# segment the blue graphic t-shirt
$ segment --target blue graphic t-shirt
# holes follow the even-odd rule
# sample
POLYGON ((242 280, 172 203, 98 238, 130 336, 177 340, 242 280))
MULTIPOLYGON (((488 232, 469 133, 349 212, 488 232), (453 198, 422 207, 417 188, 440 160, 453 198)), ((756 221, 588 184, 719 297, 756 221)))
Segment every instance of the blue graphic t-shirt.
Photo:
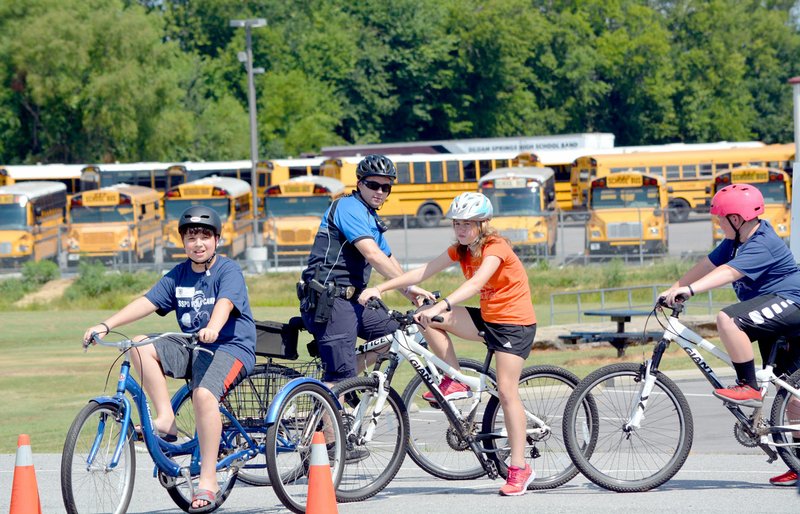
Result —
POLYGON ((157 313, 162 316, 175 310, 180 332, 194 333, 207 326, 216 301, 222 298, 228 299, 234 306, 225 324, 220 331, 216 342, 205 346, 212 351, 222 351, 232 355, 241 361, 249 373, 255 365, 255 352, 256 330, 250 307, 244 278, 241 270, 235 262, 223 256, 217 256, 217 261, 209 270, 209 277, 203 272, 198 273, 193 271, 189 260, 177 265, 160 280, 145 296, 150 301, 157 307, 157 313))
POLYGON ((733 282, 733 287, 739 300, 744 301, 766 294, 774 294, 785 299, 790 299, 800 305, 800 271, 790 250, 766 220, 761 220, 756 232, 734 251, 733 240, 725 239, 707 256, 715 266, 726 264, 743 274, 743 278, 733 282))

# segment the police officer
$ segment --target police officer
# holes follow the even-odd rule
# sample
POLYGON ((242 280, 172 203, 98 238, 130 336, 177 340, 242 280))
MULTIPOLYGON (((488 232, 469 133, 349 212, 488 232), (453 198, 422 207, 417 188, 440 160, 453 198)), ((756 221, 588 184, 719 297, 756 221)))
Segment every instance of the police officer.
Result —
MULTIPOLYGON (((373 267, 386 278, 393 278, 402 274, 403 270, 391 251, 383 233, 388 229, 376 212, 383 204, 390 193, 397 174, 394 163, 384 155, 367 155, 357 166, 357 188, 352 194, 335 200, 324 214, 308 259, 308 266, 303 272, 298 287, 301 315, 305 326, 317 341, 320 355, 325 367, 324 381, 331 383, 356 376, 355 340, 357 336, 369 340, 391 333, 397 328, 396 323, 389 320, 385 312, 365 308, 358 303, 359 296, 367 286, 373 267)), ((415 286, 403 292, 414 303, 431 296, 429 292, 415 286)))

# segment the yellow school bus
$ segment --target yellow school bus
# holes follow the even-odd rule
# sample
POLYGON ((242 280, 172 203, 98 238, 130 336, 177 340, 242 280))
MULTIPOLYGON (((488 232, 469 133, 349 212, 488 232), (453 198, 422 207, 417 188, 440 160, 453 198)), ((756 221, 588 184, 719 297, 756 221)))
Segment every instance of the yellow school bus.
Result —
POLYGON ((37 181, 33 182, 22 182, 0 187, 0 259, 5 265, 31 259, 36 261, 57 257, 59 247, 59 230, 64 223, 67 199, 67 188, 63 183, 50 181, 37 181))
MULTIPOLYGON (((769 221, 777 234, 788 243, 790 238, 791 212, 791 178, 788 173, 778 169, 765 167, 741 167, 726 172, 720 173, 715 176, 712 196, 720 189, 728 185, 738 183, 746 183, 757 187, 763 196, 765 204, 765 212, 759 218, 769 221)), ((712 230, 714 245, 719 242, 725 237, 715 217, 712 217, 712 230)))
MULTIPOLYGON (((390 194, 379 213, 383 218, 402 222, 403 217, 408 217, 419 226, 427 228, 437 226, 454 198, 460 193, 475 191, 478 179, 496 168, 511 166, 515 153, 468 153, 464 154, 408 154, 387 156, 395 163, 397 170, 397 179, 390 194)), ((356 167, 363 157, 342 157, 323 161, 320 165, 319 174, 340 180, 348 190, 356 188, 356 167)))
POLYGON ((35 165, 8 165, 0 166, 0 186, 9 185, 22 182, 36 182, 47 181, 64 183, 68 196, 80 191, 80 181, 82 165, 64 164, 37 164, 35 165))
POLYGON ((242 180, 230 177, 208 177, 175 186, 166 193, 164 200, 165 223, 163 232, 165 253, 165 258, 173 260, 186 259, 186 254, 177 226, 181 215, 188 207, 200 205, 214 209, 219 215, 222 221, 222 231, 217 252, 233 259, 244 253, 246 248, 253 245, 254 236, 253 231, 252 194, 251 185, 242 180))
POLYGON ((589 191, 589 219, 586 226, 586 251, 588 255, 634 254, 665 254, 668 250, 668 234, 667 215, 668 197, 666 185, 662 177, 633 171, 627 171, 612 174, 592 181, 589 191))
POLYGON ((772 167, 790 171, 794 155, 794 144, 755 146, 745 142, 733 147, 722 144, 709 144, 709 148, 685 150, 677 146, 678 150, 651 152, 615 153, 608 152, 580 157, 573 163, 572 184, 576 208, 586 205, 586 191, 592 180, 618 172, 632 170, 662 177, 666 181, 669 195, 670 221, 677 222, 686 221, 691 211, 706 212, 710 199, 710 193, 714 176, 723 171, 747 165, 772 167))
POLYGON ((82 257, 110 259, 121 262, 153 261, 156 257, 160 258, 162 213, 161 208, 161 193, 151 188, 125 184, 118 184, 113 186, 87 191, 74 195, 69 202, 68 219, 68 235, 66 240, 67 262, 78 262, 82 257))
POLYGON ((299 176, 270 187, 266 191, 265 203, 266 221, 263 227, 265 242, 270 253, 275 256, 307 255, 311 248, 322 216, 332 201, 344 193, 344 184, 338 180, 329 177, 311 176, 299 176))
POLYGON ((538 255, 549 256, 555 254, 557 229, 556 196, 554 173, 551 168, 531 167, 498 168, 479 179, 479 190, 490 199, 494 210, 492 226, 511 242, 516 252, 521 255, 538 255))

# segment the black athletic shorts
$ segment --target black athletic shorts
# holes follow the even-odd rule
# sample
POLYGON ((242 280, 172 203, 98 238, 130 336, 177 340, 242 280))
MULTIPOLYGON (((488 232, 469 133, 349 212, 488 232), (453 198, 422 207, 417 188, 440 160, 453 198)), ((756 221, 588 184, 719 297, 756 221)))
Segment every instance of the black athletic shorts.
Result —
POLYGON ((486 322, 482 318, 480 309, 475 307, 466 307, 469 314, 478 331, 484 332, 484 338, 489 349, 499 352, 508 353, 519 356, 526 360, 531 351, 536 331, 536 324, 526 325, 502 324, 486 322))
POLYGON ((746 301, 731 305, 722 309, 752 341, 758 341, 762 362, 767 363, 771 351, 776 341, 780 336, 785 335, 789 343, 788 349, 779 350, 776 356, 774 373, 778 375, 785 373, 790 375, 800 368, 800 308, 792 301, 771 294, 757 297, 746 301))

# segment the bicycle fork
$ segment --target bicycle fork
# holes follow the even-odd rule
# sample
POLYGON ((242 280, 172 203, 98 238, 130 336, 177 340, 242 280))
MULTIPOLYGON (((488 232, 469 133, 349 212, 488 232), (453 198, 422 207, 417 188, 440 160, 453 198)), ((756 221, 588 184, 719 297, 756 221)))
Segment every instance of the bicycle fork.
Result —
POLYGON ((633 396, 628 420, 623 426, 623 430, 626 434, 626 438, 630 438, 633 432, 639 428, 644 420, 646 407, 656 381, 658 372, 658 368, 662 356, 669 344, 667 340, 662 338, 656 345, 653 352, 652 358, 643 363, 640 372, 640 378, 641 386, 638 394, 633 396))

